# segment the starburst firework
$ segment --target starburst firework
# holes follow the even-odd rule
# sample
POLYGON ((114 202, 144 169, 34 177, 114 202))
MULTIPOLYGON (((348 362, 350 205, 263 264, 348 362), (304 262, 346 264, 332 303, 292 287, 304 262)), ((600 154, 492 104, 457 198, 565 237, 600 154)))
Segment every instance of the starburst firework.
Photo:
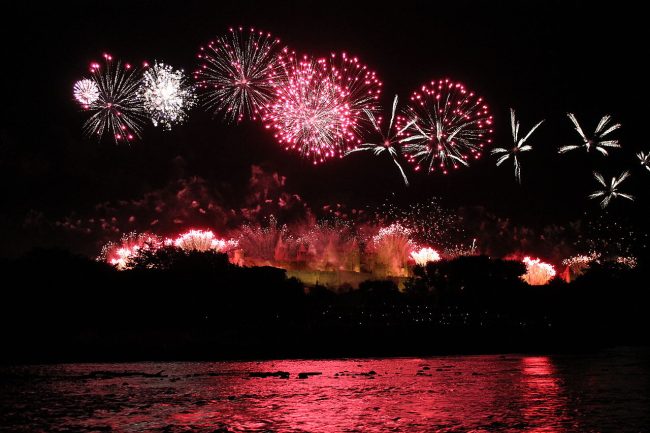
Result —
POLYGON ((260 110, 272 99, 273 87, 270 80, 278 71, 278 54, 280 50, 280 41, 269 33, 253 29, 246 31, 240 26, 238 29, 231 28, 227 34, 212 41, 205 47, 201 47, 198 57, 201 63, 194 75, 202 92, 204 103, 216 114, 222 114, 228 121, 240 121, 246 118, 253 119, 260 117, 260 110))
POLYGON ((104 54, 105 63, 103 67, 98 63, 90 64, 91 80, 97 88, 98 94, 94 102, 87 105, 87 110, 92 113, 90 117, 84 124, 84 129, 87 134, 96 136, 100 138, 107 133, 111 134, 116 143, 126 140, 130 141, 140 134, 145 117, 143 104, 139 89, 141 81, 141 76, 131 64, 118 62, 114 63, 111 55, 104 54))
POLYGON ((607 207, 611 200, 620 197, 633 201, 635 199, 632 195, 620 192, 619 189, 620 184, 628 177, 630 176, 629 171, 625 171, 620 176, 612 178, 611 182, 607 184, 603 176, 599 172, 594 172, 595 179, 602 185, 604 189, 596 191, 588 196, 591 199, 602 198, 600 205, 603 208, 607 207))
POLYGON ((521 185, 521 168, 519 158, 520 153, 532 150, 532 146, 526 143, 532 134, 545 120, 539 122, 522 138, 520 138, 519 131, 520 124, 518 120, 516 120, 514 109, 510 109, 511 119, 511 128, 514 145, 512 148, 494 148, 491 153, 494 155, 500 155, 496 163, 497 167, 498 166, 511 157, 512 157, 514 163, 515 177, 521 185))
POLYGON ((580 145, 569 145, 561 147, 558 151, 560 154, 583 147, 589 152, 593 148, 597 151, 606 156, 609 154, 606 148, 620 148, 621 146, 617 140, 608 138, 608 135, 622 126, 617 123, 612 125, 612 119, 610 115, 603 116, 599 122, 594 132, 593 136, 587 136, 573 113, 566 113, 573 124, 576 131, 584 142, 580 145))
POLYGON ((398 125, 410 124, 401 135, 400 140, 403 145, 402 150, 411 163, 415 163, 415 171, 424 166, 429 173, 438 168, 446 174, 449 168, 457 168, 461 165, 468 166, 468 158, 479 159, 485 145, 491 143, 493 117, 489 113, 488 107, 484 100, 473 92, 466 89, 464 85, 447 79, 443 79, 423 85, 410 96, 410 104, 398 119, 398 125))
POLYGON ((274 99, 265 109, 264 121, 266 128, 272 130, 277 141, 289 150, 295 150, 315 163, 323 162, 329 158, 343 155, 361 143, 360 139, 366 112, 373 112, 377 110, 377 100, 381 91, 381 83, 374 74, 355 57, 333 54, 327 58, 314 59, 307 56, 299 58, 293 53, 285 51, 280 60, 282 72, 274 82, 274 99))
POLYGON ((398 96, 396 95, 393 102, 390 120, 385 133, 381 130, 380 125, 381 118, 377 119, 374 113, 368 110, 364 110, 365 113, 379 137, 379 143, 362 143, 358 147, 347 152, 346 156, 354 152, 367 151, 371 151, 376 156, 386 153, 390 156, 392 160, 399 170, 404 181, 405 185, 409 185, 408 179, 401 165, 397 160, 397 151, 395 146, 399 143, 398 136, 415 121, 413 120, 400 129, 393 133, 393 128, 398 100, 398 96))
POLYGON ((182 70, 175 70, 170 66, 163 63, 157 63, 144 73, 140 93, 146 111, 150 116, 154 126, 162 125, 164 129, 170 130, 173 125, 184 122, 187 117, 188 110, 195 105, 196 100, 193 86, 188 81, 182 70))
POLYGON ((73 91, 74 96, 78 103, 82 105, 86 110, 99 99, 99 90, 97 86, 93 80, 87 79, 83 79, 78 81, 74 84, 73 91))

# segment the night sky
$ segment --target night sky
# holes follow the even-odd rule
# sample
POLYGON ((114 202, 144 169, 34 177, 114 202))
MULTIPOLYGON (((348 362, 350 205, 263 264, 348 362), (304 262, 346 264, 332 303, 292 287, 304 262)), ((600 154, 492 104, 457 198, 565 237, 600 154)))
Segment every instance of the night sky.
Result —
POLYGON ((638 197, 636 202, 614 201, 609 212, 642 221, 648 218, 647 204, 650 173, 642 171, 634 154, 650 148, 647 138, 646 14, 614 2, 604 7, 591 2, 548 1, 544 2, 393 2, 389 4, 346 2, 156 2, 96 1, 63 6, 59 2, 46 6, 24 2, 5 11, 3 31, 3 113, 0 125, 0 170, 2 194, 0 217, 1 255, 10 255, 36 246, 57 244, 59 238, 35 224, 26 224, 29 215, 38 215, 42 224, 73 214, 91 215, 96 204, 136 199, 182 178, 200 177, 220 191, 236 193, 247 184, 253 163, 287 176, 287 188, 314 206, 340 201, 356 207, 377 202, 394 193, 404 203, 438 195, 451 207, 480 205, 497 214, 530 225, 560 224, 598 210, 598 203, 585 197, 597 187, 591 171, 599 170, 608 178, 629 167, 633 172, 624 189, 638 197), (129 146, 86 139, 81 132, 85 116, 72 97, 72 83, 86 75, 88 62, 101 59, 103 51, 132 63, 160 60, 191 72, 197 64, 196 53, 201 45, 239 24, 268 30, 298 52, 324 56, 336 50, 354 54, 377 73, 384 84, 383 106, 388 106, 396 93, 405 101, 412 90, 431 79, 448 77, 462 82, 485 97, 495 117, 495 145, 510 147, 509 107, 515 108, 525 130, 544 117, 546 122, 532 140, 534 151, 522 156, 522 187, 515 182, 511 161, 496 169, 494 157, 486 153, 477 163, 444 176, 438 172, 428 176, 408 171, 413 185, 406 189, 390 159, 363 153, 317 166, 279 147, 259 123, 226 124, 197 108, 187 123, 168 132, 147 125, 141 139, 129 146), (604 114, 611 114, 624 125, 618 134, 624 149, 612 151, 609 158, 576 150, 560 157, 556 148, 579 140, 565 113, 572 110, 590 131, 604 114))

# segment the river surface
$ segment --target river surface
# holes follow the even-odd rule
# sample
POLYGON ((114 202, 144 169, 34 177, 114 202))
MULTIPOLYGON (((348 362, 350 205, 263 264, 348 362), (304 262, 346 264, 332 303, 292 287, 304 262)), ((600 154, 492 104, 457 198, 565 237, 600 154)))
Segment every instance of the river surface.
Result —
POLYGON ((0 430, 15 432, 298 432, 328 433, 361 432, 635 432, 650 431, 650 353, 646 350, 619 349, 586 355, 535 356, 505 355, 410 358, 264 361, 260 362, 233 362, 93 364, 68 364, 40 366, 0 367, 0 430))

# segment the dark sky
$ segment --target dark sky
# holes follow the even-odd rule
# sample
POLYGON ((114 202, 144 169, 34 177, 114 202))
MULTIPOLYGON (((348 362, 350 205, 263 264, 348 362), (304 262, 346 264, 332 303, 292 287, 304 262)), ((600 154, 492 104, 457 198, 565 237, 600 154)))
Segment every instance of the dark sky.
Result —
POLYGON ((4 12, 2 92, 4 99, 0 135, 1 214, 3 253, 19 231, 28 212, 36 210, 52 220, 74 212, 89 213, 97 202, 135 199, 180 177, 199 176, 216 185, 232 185, 234 189, 246 183, 252 164, 262 164, 287 176, 289 188, 314 204, 342 201, 354 206, 380 200, 392 192, 406 202, 437 194, 451 206, 484 205, 496 213, 526 224, 562 223, 598 206, 585 198, 596 186, 591 173, 595 168, 610 177, 624 168, 634 169, 626 189, 640 197, 635 204, 615 202, 611 211, 646 218, 648 173, 641 171, 634 154, 650 146, 646 137, 647 113, 646 14, 617 2, 597 7, 595 2, 550 1, 540 2, 472 2, 398 1, 387 4, 352 2, 134 1, 91 1, 72 5, 21 2, 4 12), (463 82, 486 98, 496 119, 496 144, 509 145, 508 107, 516 107, 525 129, 544 117, 546 121, 533 140, 536 149, 523 158, 523 186, 516 185, 511 164, 496 168, 492 157, 486 154, 477 164, 447 175, 411 176, 413 185, 406 190, 389 160, 362 154, 316 167, 279 148, 259 124, 226 125, 197 110, 187 124, 167 133, 147 126, 141 140, 129 146, 87 140, 80 130, 85 117, 72 100, 72 83, 86 74, 88 63, 107 51, 124 61, 161 60, 191 72, 199 45, 239 24, 267 29, 297 51, 320 55, 342 50, 358 55, 384 82, 383 104, 388 105, 395 93, 406 99, 411 90, 434 78, 449 77, 463 82), (564 113, 574 111, 590 130, 608 112, 624 125, 619 135, 625 148, 609 158, 577 152, 558 157, 555 149, 578 139, 564 113))

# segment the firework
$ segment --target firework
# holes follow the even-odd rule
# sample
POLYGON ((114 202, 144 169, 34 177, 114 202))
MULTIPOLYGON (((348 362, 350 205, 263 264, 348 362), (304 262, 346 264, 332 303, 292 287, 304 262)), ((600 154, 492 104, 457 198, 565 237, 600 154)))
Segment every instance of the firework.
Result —
POLYGON ((629 171, 625 171, 618 177, 613 177, 609 185, 606 182, 602 175, 598 172, 594 172, 594 177, 598 182, 605 189, 596 191, 588 196, 591 199, 602 198, 600 205, 603 208, 607 207, 611 200, 620 197, 633 201, 635 199, 632 195, 620 192, 619 189, 620 184, 630 175, 629 171))
POLYGON ((646 153, 642 152, 638 152, 640 153, 637 153, 637 157, 639 160, 641 165, 650 171, 650 152, 646 153))
POLYGON ((479 159, 485 145, 491 143, 492 125, 493 119, 484 100, 473 92, 466 89, 463 84, 445 79, 422 85, 420 89, 413 92, 410 98, 410 104, 398 119, 398 125, 408 125, 401 134, 400 141, 403 145, 402 150, 407 157, 415 166, 415 171, 424 166, 429 173, 439 168, 445 175, 450 167, 457 168, 461 165, 467 166, 470 158, 479 159))
POLYGON ((511 157, 513 158, 515 174, 515 176, 521 185, 521 170, 519 158, 520 153, 532 150, 532 146, 528 144, 525 144, 528 139, 532 134, 544 121, 544 120, 537 123, 523 138, 519 138, 519 130, 520 124, 515 117, 515 110, 510 108, 511 120, 511 130, 514 143, 514 147, 510 148, 496 148, 492 150, 492 155, 502 154, 497 160, 496 165, 498 166, 511 157))
POLYGON ((174 239, 167 239, 165 243, 187 251, 200 251, 202 252, 211 250, 221 252, 226 252, 238 246, 237 240, 227 240, 216 238, 212 231, 196 230, 192 229, 180 235, 174 239))
POLYGON ((273 89, 270 79, 278 72, 278 62, 277 55, 280 50, 280 41, 269 34, 252 28, 246 31, 241 26, 237 29, 229 29, 228 34, 208 43, 207 47, 201 47, 198 57, 202 63, 194 75, 202 92, 204 103, 217 114, 221 114, 229 121, 240 121, 245 118, 254 119, 260 117, 260 110, 272 99, 273 89))
POLYGON ((154 126, 162 125, 164 129, 170 130, 173 125, 181 123, 186 120, 188 110, 195 105, 196 100, 193 86, 189 84, 187 79, 182 70, 175 70, 170 66, 163 63, 157 63, 144 73, 140 90, 140 94, 146 111, 151 118, 154 126))
POLYGON ((378 268, 383 268, 387 276, 408 276, 408 268, 407 264, 415 247, 410 237, 412 231, 395 222, 389 226, 380 228, 375 236, 371 238, 370 248, 375 257, 378 268))
POLYGON ((279 59, 282 72, 274 82, 274 99, 265 109, 263 120, 266 128, 272 130, 277 141, 288 150, 295 150, 315 164, 336 156, 340 157, 361 143, 360 137, 366 112, 373 112, 377 110, 377 100, 381 91, 381 82, 377 79, 376 74, 363 65, 356 57, 350 57, 344 53, 340 55, 334 54, 327 58, 313 59, 307 56, 298 59, 294 53, 285 51, 279 59))
POLYGON ((129 141, 140 135, 144 119, 144 109, 139 89, 141 78, 139 73, 130 64, 114 63, 111 55, 104 54, 105 63, 103 67, 98 63, 90 64, 91 79, 82 81, 92 81, 98 93, 94 101, 85 107, 92 114, 83 127, 87 134, 96 136, 100 138, 105 134, 111 134, 116 143, 124 140, 129 141))
POLYGON ((411 251, 410 257, 414 260, 417 265, 423 266, 430 262, 435 262, 440 260, 441 258, 439 253, 431 248, 427 247, 423 247, 416 251, 411 251))
POLYGON ((619 256, 614 260, 619 264, 629 268, 630 269, 635 269, 637 265, 637 261, 636 257, 630 256, 619 256))
POLYGON ((99 90, 97 86, 93 80, 87 79, 83 79, 78 81, 74 84, 73 91, 74 97, 86 110, 99 99, 99 90))
POLYGON ((592 252, 587 255, 583 254, 570 257, 562 261, 562 264, 568 268, 572 277, 577 276, 583 275, 592 263, 599 263, 600 257, 601 259, 601 254, 596 252, 592 252))
POLYGON ((612 125, 612 120, 610 115, 606 115, 601 118, 592 137, 587 136, 580 125, 577 119, 573 113, 567 113, 567 115, 573 124, 576 131, 583 140, 583 144, 579 145, 569 145, 561 147, 558 151, 560 154, 583 147, 589 152, 593 148, 602 154, 606 156, 608 155, 606 148, 620 148, 621 146, 617 139, 609 139, 607 136, 622 126, 617 123, 612 125))
POLYGON ((556 275, 556 271, 552 265, 542 261, 538 258, 532 259, 529 257, 523 257, 523 263, 525 264, 527 271, 522 277, 523 280, 530 285, 545 285, 556 275))
POLYGON ((140 233, 133 232, 123 235, 119 243, 109 242, 103 247, 98 260, 106 262, 114 266, 119 270, 124 270, 130 268, 132 260, 140 255, 144 251, 154 251, 160 248, 163 244, 161 240, 158 236, 147 233, 140 233))
POLYGON ((376 156, 384 153, 388 153, 392 160, 399 170, 406 186, 410 185, 403 169, 397 160, 397 152, 395 147, 398 142, 397 136, 404 132, 414 121, 408 123, 395 133, 392 133, 396 112, 398 97, 396 94, 393 102, 390 120, 385 135, 382 131, 380 127, 381 118, 377 119, 372 111, 367 110, 363 110, 380 138, 378 143, 362 143, 358 147, 347 152, 346 156, 352 153, 362 151, 371 151, 376 156))

